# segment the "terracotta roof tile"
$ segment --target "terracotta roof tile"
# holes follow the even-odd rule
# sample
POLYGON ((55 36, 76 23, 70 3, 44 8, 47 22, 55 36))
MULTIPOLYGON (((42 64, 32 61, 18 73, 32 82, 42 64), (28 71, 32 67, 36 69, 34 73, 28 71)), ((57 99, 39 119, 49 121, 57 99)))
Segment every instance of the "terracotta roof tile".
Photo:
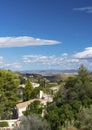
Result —
POLYGON ((42 99, 33 99, 31 100, 17 104, 16 105, 16 106, 18 109, 26 107, 31 103, 36 100, 38 100, 42 102, 43 103, 46 101, 42 99))

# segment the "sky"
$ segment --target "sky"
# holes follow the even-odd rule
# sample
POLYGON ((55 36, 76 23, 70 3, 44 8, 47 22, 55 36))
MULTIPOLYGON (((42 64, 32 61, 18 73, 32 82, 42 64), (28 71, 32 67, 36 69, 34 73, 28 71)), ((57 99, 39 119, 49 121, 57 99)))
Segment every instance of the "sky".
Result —
POLYGON ((92 70, 92 1, 90 0, 0 0, 0 68, 3 69, 10 69, 14 71, 30 70, 61 70, 78 69, 81 64, 85 64, 84 65, 88 70, 92 70))

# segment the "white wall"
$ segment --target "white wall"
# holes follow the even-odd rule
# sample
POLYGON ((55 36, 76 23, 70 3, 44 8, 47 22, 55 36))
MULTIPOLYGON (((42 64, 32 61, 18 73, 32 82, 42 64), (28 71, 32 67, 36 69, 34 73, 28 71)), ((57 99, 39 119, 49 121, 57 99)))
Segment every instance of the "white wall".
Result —
POLYGON ((8 122, 10 128, 13 128, 15 124, 16 121, 17 123, 17 119, 15 120, 0 120, 0 122, 5 122, 3 121, 8 122))
POLYGON ((18 109, 18 117, 24 116, 23 115, 23 111, 26 111, 26 107, 18 109))

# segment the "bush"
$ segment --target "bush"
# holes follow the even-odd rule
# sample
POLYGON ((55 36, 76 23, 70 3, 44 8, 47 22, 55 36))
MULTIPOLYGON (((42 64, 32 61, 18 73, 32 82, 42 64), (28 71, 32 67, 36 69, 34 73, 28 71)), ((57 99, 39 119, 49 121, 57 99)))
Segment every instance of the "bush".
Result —
POLYGON ((8 127, 8 125, 9 127, 8 122, 2 121, 4 122, 0 122, 0 127, 8 127))
POLYGON ((43 120, 39 118, 34 115, 26 117, 23 117, 21 124, 20 122, 20 127, 15 127, 14 130, 50 130, 50 128, 46 120, 43 120))

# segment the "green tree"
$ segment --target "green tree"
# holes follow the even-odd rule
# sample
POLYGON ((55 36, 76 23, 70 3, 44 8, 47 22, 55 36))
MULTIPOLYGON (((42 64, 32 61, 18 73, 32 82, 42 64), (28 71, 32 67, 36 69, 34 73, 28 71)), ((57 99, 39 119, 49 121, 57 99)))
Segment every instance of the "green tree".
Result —
POLYGON ((59 125, 60 127, 60 115, 58 115, 58 108, 55 103, 51 103, 53 104, 49 104, 47 108, 47 115, 46 113, 45 117, 50 124, 51 130, 55 130, 58 129, 59 125))
POLYGON ((38 100, 36 100, 33 102, 29 105, 28 105, 27 109, 24 113, 25 116, 32 115, 36 115, 40 117, 42 116, 42 112, 44 108, 43 104, 38 100))
POLYGON ((82 77, 82 78, 79 76, 71 79, 68 79, 68 80, 65 85, 63 94, 63 98, 66 102, 71 103, 75 100, 80 100, 83 106, 85 106, 85 107, 91 104, 92 102, 92 92, 91 94, 92 90, 92 85, 90 81, 91 80, 86 77, 82 77))
POLYGON ((91 117, 92 113, 92 105, 91 107, 82 109, 82 111, 80 111, 78 120, 77 124, 75 124, 78 129, 85 130, 92 130, 92 115, 91 117))
POLYGON ((66 82, 65 83, 64 87, 57 92, 54 98, 54 99, 53 103, 49 104, 48 103, 47 110, 46 118, 49 122, 52 130, 57 130, 62 128, 63 127, 61 126, 66 127, 70 125, 78 122, 79 120, 80 115, 81 111, 85 108, 89 108, 92 104, 92 84, 90 78, 90 74, 84 66, 81 66, 78 71, 80 73, 77 76, 68 78, 66 82))
POLYGON ((49 104, 47 108, 47 114, 45 118, 50 122, 51 129, 54 130, 59 130, 63 125, 64 127, 70 125, 68 124, 72 124, 71 123, 74 118, 74 113, 73 113, 71 105, 67 104, 65 104, 57 106, 57 104, 53 103, 51 104, 49 104))
POLYGON ((15 127, 14 130, 50 130, 50 128, 46 120, 44 120, 40 118, 35 115, 30 116, 26 117, 23 118, 21 123, 20 126, 21 127, 15 127))
POLYGON ((1 120, 3 118, 7 119, 11 117, 12 116, 11 113, 12 110, 18 101, 17 94, 17 87, 19 84, 19 79, 18 75, 9 70, 0 70, 0 116, 1 120))
POLYGON ((81 77, 86 77, 90 74, 89 73, 86 67, 82 64, 79 68, 78 71, 78 75, 81 77))
POLYGON ((32 84, 29 79, 28 81, 27 79, 26 85, 23 92, 23 101, 27 101, 31 99, 31 94, 33 89, 32 84))

